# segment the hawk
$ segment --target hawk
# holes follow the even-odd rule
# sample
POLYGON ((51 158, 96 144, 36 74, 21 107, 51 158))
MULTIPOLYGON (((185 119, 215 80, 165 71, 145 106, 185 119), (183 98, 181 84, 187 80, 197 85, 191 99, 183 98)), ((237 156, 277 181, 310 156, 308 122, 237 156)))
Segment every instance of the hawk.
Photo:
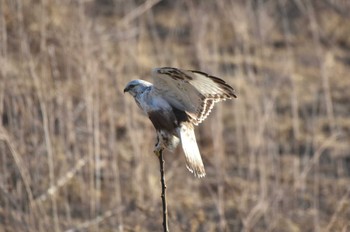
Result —
POLYGON ((172 151, 176 148, 180 141, 185 155, 186 163, 186 167, 197 177, 204 177, 206 174, 195 136, 194 129, 194 125, 197 125, 207 118, 216 102, 228 99, 236 98, 233 88, 221 79, 200 71, 188 70, 184 70, 170 67, 154 68, 152 74, 153 80, 153 84, 143 80, 133 80, 128 83, 124 90, 133 96, 137 104, 148 116, 155 128, 157 133, 157 141, 154 152, 158 152, 164 149, 172 151))

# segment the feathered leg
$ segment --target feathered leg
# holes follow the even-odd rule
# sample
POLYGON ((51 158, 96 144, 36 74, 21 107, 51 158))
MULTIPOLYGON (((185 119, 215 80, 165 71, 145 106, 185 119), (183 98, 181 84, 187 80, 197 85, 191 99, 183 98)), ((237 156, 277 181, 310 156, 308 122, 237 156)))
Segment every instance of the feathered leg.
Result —
POLYGON ((155 145, 154 151, 153 151, 155 155, 157 155, 159 158, 160 151, 164 150, 163 149, 161 143, 162 145, 161 138, 161 137, 157 131, 157 141, 155 145))

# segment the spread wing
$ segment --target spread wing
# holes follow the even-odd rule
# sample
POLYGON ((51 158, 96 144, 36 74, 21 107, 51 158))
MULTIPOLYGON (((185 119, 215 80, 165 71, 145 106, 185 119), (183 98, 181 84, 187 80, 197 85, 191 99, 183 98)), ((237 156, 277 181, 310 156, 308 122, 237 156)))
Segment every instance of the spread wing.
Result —
POLYGON ((203 72, 190 70, 184 70, 168 67, 159 68, 153 69, 152 74, 154 80, 153 87, 155 92, 160 95, 172 105, 177 108, 184 111, 189 115, 191 122, 197 125, 203 121, 210 113, 215 103, 227 99, 236 98, 233 88, 227 84, 224 80, 207 74, 203 72))

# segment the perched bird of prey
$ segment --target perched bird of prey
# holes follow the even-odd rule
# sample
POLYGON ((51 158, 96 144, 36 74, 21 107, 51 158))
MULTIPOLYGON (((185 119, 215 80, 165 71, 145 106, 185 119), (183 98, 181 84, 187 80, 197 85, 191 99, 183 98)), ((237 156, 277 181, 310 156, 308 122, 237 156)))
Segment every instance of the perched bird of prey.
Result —
POLYGON ((175 149, 179 142, 181 141, 186 160, 186 165, 189 171, 193 173, 196 177, 204 177, 206 173, 198 147, 195 136, 193 125, 197 125, 207 118, 215 103, 228 99, 236 98, 233 88, 221 79, 199 71, 185 70, 170 67, 154 68, 152 72, 153 80, 153 84, 143 80, 134 80, 129 82, 124 89, 124 93, 127 92, 133 96, 138 106, 146 113, 153 124, 157 132, 157 143, 154 151, 155 153, 166 148, 171 151, 175 149))

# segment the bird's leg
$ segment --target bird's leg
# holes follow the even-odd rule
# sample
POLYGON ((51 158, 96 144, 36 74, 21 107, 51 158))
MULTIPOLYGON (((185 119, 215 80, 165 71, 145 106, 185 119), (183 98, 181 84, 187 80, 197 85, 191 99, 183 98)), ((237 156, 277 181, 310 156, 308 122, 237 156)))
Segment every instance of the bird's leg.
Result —
POLYGON ((160 151, 164 150, 163 149, 162 145, 162 141, 161 136, 157 135, 157 143, 155 144, 154 153, 158 158, 160 155, 160 151))
POLYGON ((155 148, 158 147, 159 141, 160 143, 159 139, 159 135, 157 135, 157 141, 155 145, 155 148))
POLYGON ((161 146, 157 145, 158 146, 155 146, 154 153, 158 158, 160 156, 160 152, 164 150, 163 149, 161 146))

